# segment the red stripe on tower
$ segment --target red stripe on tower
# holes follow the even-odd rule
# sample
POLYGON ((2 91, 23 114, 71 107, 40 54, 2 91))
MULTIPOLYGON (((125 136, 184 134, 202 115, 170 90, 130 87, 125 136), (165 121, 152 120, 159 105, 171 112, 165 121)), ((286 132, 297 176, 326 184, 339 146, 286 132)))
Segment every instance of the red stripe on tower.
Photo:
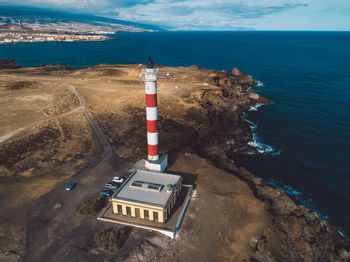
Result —
POLYGON ((153 133, 157 132, 157 122, 159 121, 155 120, 147 120, 147 132, 153 133))
POLYGON ((157 105, 157 94, 146 94, 146 107, 156 107, 157 105))
POLYGON ((148 145, 148 155, 153 156, 157 156, 159 154, 158 151, 158 145, 148 145))

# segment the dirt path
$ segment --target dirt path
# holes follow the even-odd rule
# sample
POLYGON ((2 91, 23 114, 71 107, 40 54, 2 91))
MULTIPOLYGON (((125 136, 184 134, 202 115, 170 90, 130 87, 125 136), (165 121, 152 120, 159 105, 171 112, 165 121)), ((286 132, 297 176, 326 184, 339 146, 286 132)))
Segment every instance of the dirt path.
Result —
POLYGON ((103 149, 103 153, 100 159, 102 158, 103 159, 108 157, 112 155, 113 150, 111 145, 99 127, 97 123, 93 117, 89 112, 86 107, 86 103, 84 99, 76 87, 72 84, 63 83, 66 85, 72 88, 72 89, 74 93, 78 99, 81 106, 82 110, 86 117, 97 138, 99 141, 103 149))

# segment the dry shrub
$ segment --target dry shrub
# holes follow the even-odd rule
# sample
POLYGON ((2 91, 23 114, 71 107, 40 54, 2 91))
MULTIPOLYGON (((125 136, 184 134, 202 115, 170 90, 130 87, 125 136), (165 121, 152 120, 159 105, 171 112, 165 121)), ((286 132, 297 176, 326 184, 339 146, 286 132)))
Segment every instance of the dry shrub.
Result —
POLYGON ((97 197, 96 197, 84 202, 82 206, 77 210, 77 214, 81 216, 91 216, 95 215, 104 207, 106 203, 106 199, 105 196, 99 196, 97 197))
POLYGON ((111 254, 115 253, 123 246, 126 241, 128 237, 128 233, 126 230, 122 229, 116 230, 118 229, 108 229, 108 230, 97 232, 94 237, 94 240, 98 248, 107 254, 111 254))
POLYGON ((17 90, 25 88, 30 88, 32 87, 34 83, 30 81, 16 81, 8 83, 7 89, 10 90, 17 90))

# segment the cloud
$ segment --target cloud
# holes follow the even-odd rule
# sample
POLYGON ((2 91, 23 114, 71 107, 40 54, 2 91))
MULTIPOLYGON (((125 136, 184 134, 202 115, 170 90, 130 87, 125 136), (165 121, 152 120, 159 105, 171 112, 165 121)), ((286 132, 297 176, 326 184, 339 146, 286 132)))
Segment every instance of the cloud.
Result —
MULTIPOLYGON (((171 27, 178 30, 232 30, 244 28, 251 28, 252 21, 263 17, 301 7, 307 7, 306 3, 294 3, 298 0, 259 0, 247 0, 243 1, 227 0, 141 0, 138 1, 134 0, 129 1, 125 0, 114 1, 116 0, 21 0, 21 5, 25 5, 39 7, 52 7, 75 12, 82 12, 137 22, 141 22, 171 27)), ((10 0, 0 0, 1 4, 10 0)))
POLYGON ((131 19, 134 21, 151 23, 170 26, 176 29, 209 30, 233 30, 239 28, 249 28, 251 23, 251 19, 261 18, 272 14, 289 10, 299 7, 304 7, 308 5, 299 3, 295 4, 290 3, 278 4, 271 3, 267 4, 260 3, 249 3, 249 1, 242 2, 222 1, 204 1, 200 0, 170 1, 158 0, 144 5, 136 5, 132 7, 123 9, 115 8, 119 13, 118 18, 123 19, 131 19))
POLYGON ((22 0, 14 3, 13 1, 9 0, 0 0, 0 4, 15 6, 15 5, 20 6, 37 7, 42 8, 46 8, 62 10, 74 12, 86 12, 90 13, 95 12, 102 12, 107 9, 115 6, 112 5, 110 0, 22 0))

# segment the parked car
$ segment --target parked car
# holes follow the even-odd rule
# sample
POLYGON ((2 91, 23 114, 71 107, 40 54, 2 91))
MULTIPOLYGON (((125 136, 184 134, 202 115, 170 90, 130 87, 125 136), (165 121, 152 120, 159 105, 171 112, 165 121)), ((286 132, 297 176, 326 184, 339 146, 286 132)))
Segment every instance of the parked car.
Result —
POLYGON ((77 184, 78 183, 72 182, 68 184, 67 183, 66 190, 68 191, 72 190, 77 184))
POLYGON ((113 183, 107 182, 105 185, 106 188, 111 189, 117 189, 118 187, 119 186, 113 183))
POLYGON ((123 183, 124 182, 124 178, 122 177, 116 177, 118 176, 114 177, 112 181, 115 182, 119 183, 123 183))
POLYGON ((100 195, 103 196, 111 196, 114 192, 111 190, 104 190, 100 192, 100 195))

